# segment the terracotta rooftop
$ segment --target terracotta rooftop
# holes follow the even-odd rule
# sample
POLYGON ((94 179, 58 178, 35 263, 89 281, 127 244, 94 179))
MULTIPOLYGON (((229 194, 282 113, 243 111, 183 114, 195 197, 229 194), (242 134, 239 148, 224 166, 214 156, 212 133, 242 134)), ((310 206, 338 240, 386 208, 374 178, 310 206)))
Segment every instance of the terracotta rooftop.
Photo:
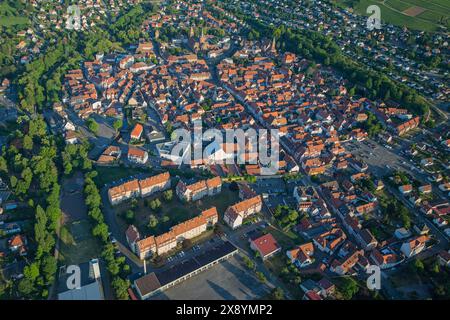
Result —
POLYGON ((130 135, 132 137, 140 137, 143 131, 143 127, 140 123, 136 124, 132 131, 130 135))
POLYGON ((280 249, 280 247, 274 238, 270 233, 253 240, 252 243, 257 247, 259 252, 261 253, 263 257, 269 255, 274 252, 280 249))
POLYGON ((137 179, 133 179, 135 180, 132 180, 120 185, 109 189, 109 193, 111 196, 113 198, 122 194, 133 191, 138 191, 139 189, 139 183, 137 179))
POLYGON ((244 212, 245 211, 254 206, 258 205, 262 202, 261 197, 259 194, 258 196, 252 197, 254 198, 247 199, 237 203, 230 207, 232 210, 238 213, 244 212))
POLYGON ((169 172, 165 172, 139 181, 139 185, 141 189, 147 188, 164 183, 165 183, 170 179, 170 175, 169 172))
POLYGON ((129 156, 140 158, 144 158, 145 154, 145 151, 138 148, 130 147, 128 151, 128 156, 129 156))

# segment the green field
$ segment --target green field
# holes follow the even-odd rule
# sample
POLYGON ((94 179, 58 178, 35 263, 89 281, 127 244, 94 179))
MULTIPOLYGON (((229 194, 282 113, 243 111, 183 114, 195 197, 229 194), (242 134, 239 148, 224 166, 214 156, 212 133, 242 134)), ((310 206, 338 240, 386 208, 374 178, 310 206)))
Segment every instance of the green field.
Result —
POLYGON ((83 219, 62 227, 60 236, 61 240, 60 247, 60 254, 59 259, 62 264, 79 264, 90 260, 90 259, 99 257, 101 245, 98 239, 91 234, 91 225, 89 221, 85 219, 83 219))
POLYGON ((28 19, 25 17, 21 17, 17 11, 6 3, 1 3, 0 6, 0 26, 4 26, 7 27, 15 25, 25 25, 29 23, 28 19))
POLYGON ((357 13, 369 16, 366 12, 367 7, 371 5, 378 5, 381 10, 381 19, 385 22, 400 26, 405 26, 408 28, 423 31, 438 31, 440 26, 450 27, 450 1, 446 0, 362 0, 335 0, 335 2, 342 6, 353 8, 357 13), (404 11, 415 7, 422 8, 424 11, 414 16, 407 15, 404 11))

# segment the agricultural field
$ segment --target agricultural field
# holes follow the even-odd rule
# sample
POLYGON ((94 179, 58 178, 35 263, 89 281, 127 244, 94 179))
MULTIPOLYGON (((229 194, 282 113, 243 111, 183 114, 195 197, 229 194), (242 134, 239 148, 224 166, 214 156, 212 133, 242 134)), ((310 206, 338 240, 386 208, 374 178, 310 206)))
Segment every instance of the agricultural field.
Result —
POLYGON ((344 6, 353 8, 357 13, 369 16, 366 12, 367 7, 371 5, 378 5, 381 10, 381 20, 385 22, 400 26, 405 26, 408 28, 423 31, 438 31, 441 26, 450 27, 450 2, 446 0, 336 0, 335 2, 344 6))

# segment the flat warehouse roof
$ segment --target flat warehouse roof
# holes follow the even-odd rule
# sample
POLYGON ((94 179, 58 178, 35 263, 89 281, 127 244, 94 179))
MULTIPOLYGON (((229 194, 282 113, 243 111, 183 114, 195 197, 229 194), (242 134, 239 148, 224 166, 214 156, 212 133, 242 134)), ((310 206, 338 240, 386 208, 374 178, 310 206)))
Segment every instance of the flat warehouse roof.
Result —
POLYGON ((218 260, 231 253, 237 251, 237 249, 234 245, 227 241, 226 241, 206 250, 199 254, 169 268, 161 271, 157 271, 135 280, 135 284, 143 296, 144 296, 154 291, 163 286, 187 275, 217 260, 218 260))

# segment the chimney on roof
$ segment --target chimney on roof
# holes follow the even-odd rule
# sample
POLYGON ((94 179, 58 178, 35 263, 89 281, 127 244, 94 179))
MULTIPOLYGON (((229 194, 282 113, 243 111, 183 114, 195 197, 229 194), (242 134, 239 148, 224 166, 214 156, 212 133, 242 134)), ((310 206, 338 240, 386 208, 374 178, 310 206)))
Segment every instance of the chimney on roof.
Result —
POLYGON ((144 274, 147 274, 146 265, 146 260, 145 259, 143 260, 144 264, 144 274))

